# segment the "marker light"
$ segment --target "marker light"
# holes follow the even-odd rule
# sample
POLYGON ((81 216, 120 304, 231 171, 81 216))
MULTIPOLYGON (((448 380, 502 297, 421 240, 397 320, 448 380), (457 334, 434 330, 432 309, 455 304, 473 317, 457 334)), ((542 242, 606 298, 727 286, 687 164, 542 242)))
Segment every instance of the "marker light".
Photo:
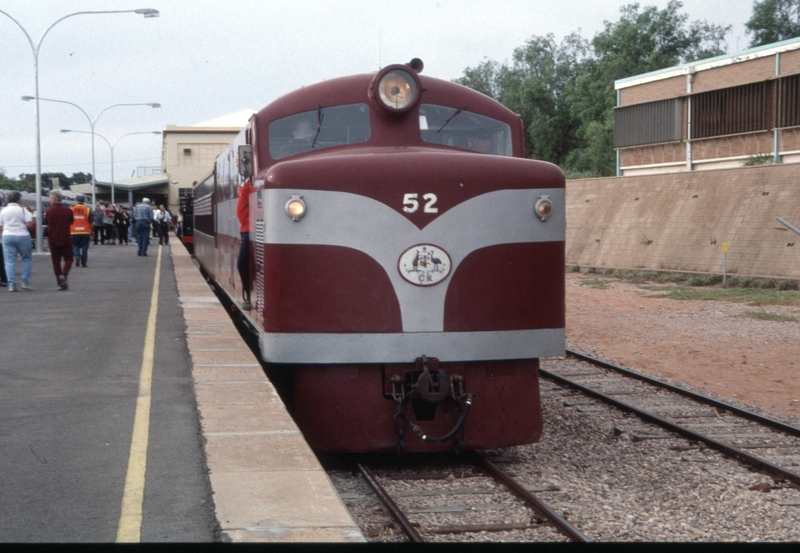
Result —
POLYGON ((300 195, 292 195, 284 207, 291 220, 297 222, 305 215, 307 208, 306 204, 300 195))
POLYGON ((420 96, 419 92, 421 88, 419 80, 415 72, 409 70, 408 66, 394 65, 386 67, 376 76, 371 85, 371 95, 381 109, 386 113, 393 115, 398 115, 408 112, 418 103, 420 96))
POLYGON ((539 198, 535 205, 534 210, 535 215, 543 221, 547 220, 551 214, 553 210, 553 206, 550 199, 548 195, 544 195, 539 197, 539 198))

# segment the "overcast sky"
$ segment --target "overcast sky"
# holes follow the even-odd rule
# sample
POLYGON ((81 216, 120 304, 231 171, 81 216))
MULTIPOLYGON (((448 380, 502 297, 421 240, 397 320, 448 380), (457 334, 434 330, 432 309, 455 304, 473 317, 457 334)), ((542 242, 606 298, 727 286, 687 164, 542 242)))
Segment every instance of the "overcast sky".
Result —
MULTIPOLYGON (((134 133, 163 130, 168 125, 191 125, 247 108, 258 110, 279 96, 301 86, 342 75, 374 71, 383 66, 421 57, 428 75, 451 80, 486 59, 509 61, 515 48, 523 46, 528 38, 552 33, 558 41, 574 31, 589 40, 604 29, 604 21, 618 22, 621 8, 633 0, 405 0, 401 2, 355 0, 0 0, 0 9, 15 19, 37 45, 49 26, 72 12, 148 8, 160 10, 159 19, 129 13, 73 16, 59 22, 44 36, 39 53, 40 97, 76 103, 96 122, 95 131, 114 145, 115 180, 129 178, 141 167, 161 166, 161 136, 134 133), (160 102, 161 109, 132 105, 104 110, 115 104, 160 102)), ((0 13, 0 169, 10 176, 36 172, 35 105, 20 98, 34 93, 34 68, 32 46, 15 22, 0 13)), ((91 173, 90 134, 60 133, 60 128, 90 132, 88 117, 71 105, 41 101, 42 172, 91 173)), ((683 0, 683 12, 693 20, 734 27, 726 42, 730 53, 747 48, 751 37, 745 34, 744 23, 751 17, 753 0, 683 0)), ((100 137, 96 141, 96 179, 111 179, 110 148, 100 137)), ((669 0, 641 0, 639 5, 665 8, 669 0)))

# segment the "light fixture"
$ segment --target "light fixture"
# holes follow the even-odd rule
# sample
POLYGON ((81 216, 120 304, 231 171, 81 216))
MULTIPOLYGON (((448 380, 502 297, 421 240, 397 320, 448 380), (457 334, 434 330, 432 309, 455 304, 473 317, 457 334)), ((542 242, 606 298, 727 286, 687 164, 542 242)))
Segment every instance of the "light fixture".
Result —
POLYGON ((534 210, 535 215, 543 221, 546 221, 552 213, 553 209, 553 206, 549 196, 547 195, 541 195, 535 205, 534 210))
POLYGON ((373 80, 370 86, 370 96, 384 113, 391 115, 402 115, 413 109, 418 103, 420 99, 421 84, 416 73, 407 66, 401 65, 391 65, 379 72, 373 80))
POLYGON ((307 206, 301 195, 292 195, 285 205, 285 209, 290 218, 295 222, 299 222, 302 217, 306 214, 307 206))

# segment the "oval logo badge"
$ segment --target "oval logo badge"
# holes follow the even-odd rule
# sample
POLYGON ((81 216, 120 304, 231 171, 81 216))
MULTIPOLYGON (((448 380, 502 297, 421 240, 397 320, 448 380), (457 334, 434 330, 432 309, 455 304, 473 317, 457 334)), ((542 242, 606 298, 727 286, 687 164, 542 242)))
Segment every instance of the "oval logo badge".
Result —
POLYGON ((402 253, 398 262, 398 269, 403 278, 414 285, 423 286, 432 286, 442 281, 448 276, 451 269, 451 260, 446 251, 439 247, 431 244, 419 244, 411 247, 402 253))

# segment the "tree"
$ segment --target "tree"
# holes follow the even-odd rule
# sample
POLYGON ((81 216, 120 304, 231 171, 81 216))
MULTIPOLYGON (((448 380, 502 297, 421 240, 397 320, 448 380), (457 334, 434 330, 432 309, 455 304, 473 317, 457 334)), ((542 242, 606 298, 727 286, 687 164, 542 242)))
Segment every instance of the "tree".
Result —
POLYGON ((521 115, 526 127, 526 152, 557 164, 563 163, 571 149, 578 145, 575 135, 579 122, 572 117, 567 100, 568 92, 574 84, 581 61, 588 53, 588 43, 576 34, 566 37, 559 46, 551 33, 543 37, 532 37, 525 45, 514 50, 512 64, 508 66, 489 60, 474 68, 468 68, 457 82, 489 95, 521 115))
POLYGON ((524 46, 514 50, 513 63, 509 65, 487 60, 475 68, 468 68, 459 82, 491 96, 521 115, 526 126, 526 147, 540 158, 561 165, 567 172, 603 176, 614 174, 616 160, 613 145, 613 110, 616 104, 614 84, 616 80, 722 54, 725 36, 731 28, 699 22, 688 23, 688 15, 678 13, 683 3, 672 0, 663 11, 652 5, 641 10, 638 2, 621 7, 621 18, 615 22, 605 22, 605 29, 588 42, 576 34, 569 35, 558 45, 552 35, 533 37, 524 46))
POLYGON ((750 46, 753 47, 760 46, 800 36, 800 0, 765 0, 754 3, 751 19, 745 24, 747 34, 754 34, 750 46))

